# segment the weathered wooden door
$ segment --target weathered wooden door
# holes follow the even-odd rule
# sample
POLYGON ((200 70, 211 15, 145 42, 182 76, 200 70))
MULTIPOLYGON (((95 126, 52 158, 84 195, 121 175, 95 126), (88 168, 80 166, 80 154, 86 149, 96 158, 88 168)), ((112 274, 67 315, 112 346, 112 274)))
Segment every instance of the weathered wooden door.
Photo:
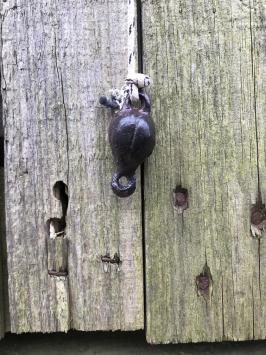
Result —
MULTIPOLYGON (((266 247, 264 238, 251 237, 250 228, 251 207, 257 202, 264 203, 266 195, 266 159, 265 155, 266 69, 265 34, 266 4, 263 0, 254 1, 235 0, 139 1, 138 8, 140 63, 153 80, 150 92, 152 99, 152 114, 157 130, 156 150, 144 165, 141 194, 139 173, 137 191, 130 198, 118 199, 110 190, 110 178, 113 170, 112 159, 107 137, 110 114, 98 104, 98 97, 113 87, 120 87, 127 73, 127 1, 102 0, 104 1, 4 1, 1 6, 1 76, 5 155, 5 188, 6 232, 7 254, 8 276, 8 302, 5 296, 5 277, 0 277, 0 336, 10 329, 15 333, 66 331, 71 328, 81 330, 128 330, 143 329, 145 316, 147 340, 153 343, 262 339, 266 338, 266 247), (178 185, 188 192, 188 208, 179 215, 174 207, 174 191, 178 185), (103 263, 102 255, 113 257, 116 252, 121 260, 121 265, 103 263)), ((5 260, 5 245, 3 241, 1 257, 5 260)), ((0 275, 6 275, 6 271, 0 269, 0 275)))
POLYGON ((118 199, 110 189, 110 180, 113 168, 110 149, 107 143, 107 133, 110 116, 98 103, 98 98, 112 87, 121 85, 127 74, 127 4, 124 0, 117 9, 115 1, 34 1, 23 0, 16 2, 9 1, 2 4, 2 87, 5 134, 5 159, 6 213, 10 326, 12 332, 41 332, 66 331, 71 328, 82 330, 133 330, 143 328, 143 274, 140 188, 130 199, 118 199), (53 217, 58 224, 65 212, 66 216, 65 234, 55 236, 55 232, 61 232, 62 226, 46 229, 46 222, 53 217), (100 257, 109 254, 112 258, 116 252, 120 256, 122 263, 119 270, 116 264, 104 265, 100 257), (48 275, 48 271, 58 271, 56 265, 65 269, 57 276, 48 275), (67 206, 67 190, 70 201, 67 206), (60 260, 67 256, 69 260, 60 260))
POLYGON ((259 339, 266 337, 266 293, 266 246, 264 238, 251 238, 250 221, 251 206, 261 198, 265 203, 266 191, 265 122, 266 102, 265 1, 200 1, 171 1, 143 1, 144 70, 153 77, 154 84, 151 89, 153 101, 153 116, 157 126, 157 146, 145 169, 145 222, 147 309, 147 337, 150 342, 184 342, 259 339), (171 206, 172 191, 180 184, 188 190, 188 208, 181 216, 171 206))

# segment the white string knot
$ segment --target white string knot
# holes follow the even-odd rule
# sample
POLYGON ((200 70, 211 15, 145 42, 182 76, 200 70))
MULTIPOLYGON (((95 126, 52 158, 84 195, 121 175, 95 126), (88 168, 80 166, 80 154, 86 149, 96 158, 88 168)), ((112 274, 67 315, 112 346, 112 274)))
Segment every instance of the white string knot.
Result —
POLYGON ((100 103, 105 106, 114 109, 122 109, 123 105, 129 101, 132 106, 138 106, 140 100, 139 95, 139 90, 144 88, 150 85, 151 81, 150 76, 140 73, 135 73, 138 67, 137 52, 138 54, 137 45, 137 4, 136 0, 129 0, 128 3, 128 69, 128 74, 124 86, 120 89, 114 89, 110 90, 110 96, 109 98, 105 96, 100 97, 100 103))
MULTIPOLYGON (((140 73, 133 73, 126 78, 125 83, 121 89, 112 89, 110 93, 112 103, 112 108, 115 108, 115 103, 117 104, 117 108, 122 108, 125 102, 130 101, 132 105, 137 105, 139 102, 139 89, 142 89, 150 85, 151 81, 150 77, 148 75, 140 73)), ((107 103, 105 106, 111 107, 111 105, 107 103)), ((104 104, 103 102, 100 103, 104 104)))
POLYGON ((150 77, 148 75, 140 73, 132 73, 134 74, 128 76, 125 81, 125 86, 128 91, 129 97, 130 100, 133 105, 138 103, 139 101, 139 89, 145 88, 146 87, 150 85, 151 81, 150 77))

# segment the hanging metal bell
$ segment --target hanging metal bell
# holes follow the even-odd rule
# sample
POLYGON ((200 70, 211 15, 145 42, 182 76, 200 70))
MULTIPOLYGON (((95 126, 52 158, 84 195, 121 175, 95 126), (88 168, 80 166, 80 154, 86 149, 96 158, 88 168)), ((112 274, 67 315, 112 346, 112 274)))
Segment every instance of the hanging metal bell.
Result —
POLYGON ((128 99, 124 104, 121 110, 116 113, 109 126, 109 140, 114 158, 118 170, 113 175, 111 185, 113 192, 120 197, 127 197, 134 193, 136 186, 136 181, 135 172, 136 170, 152 152, 155 144, 155 131, 154 124, 150 116, 150 110, 151 106, 149 97, 144 90, 140 90, 139 94, 141 102, 141 108, 133 108, 128 99), (119 181, 123 177, 127 178, 127 183, 124 185, 119 181))

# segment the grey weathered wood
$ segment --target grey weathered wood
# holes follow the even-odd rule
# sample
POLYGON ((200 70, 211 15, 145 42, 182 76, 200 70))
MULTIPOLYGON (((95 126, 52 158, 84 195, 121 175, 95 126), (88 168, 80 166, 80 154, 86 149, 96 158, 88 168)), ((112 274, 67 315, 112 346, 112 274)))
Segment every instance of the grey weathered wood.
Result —
POLYGON ((266 252, 265 235, 259 240, 250 236, 250 210, 261 192, 262 202, 266 201, 265 128, 266 97, 265 78, 266 71, 265 32, 266 5, 264 1, 231 1, 227 0, 203 1, 143 1, 144 71, 153 77, 152 96, 153 106, 152 110, 157 129, 157 146, 145 169, 145 212, 147 307, 147 340, 153 343, 262 339, 266 338, 266 305, 265 301, 266 289, 266 252), (179 184, 188 189, 189 207, 181 216, 172 207, 172 190, 179 184), (197 290, 196 279, 205 270, 210 280, 209 290, 197 290))
MULTIPOLYGON (((3 149, 2 151, 4 135, 3 136, 2 114, 2 105, 0 101, 0 339, 2 338, 5 332, 4 308, 4 292, 3 269, 3 243, 4 233, 3 224, 4 220, 3 217, 5 213, 4 212, 4 178, 3 155, 3 149)), ((1 101, 1 97, 0 95, 0 99, 1 101)))
MULTIPOLYGON (((4 263, 4 244, 3 240, 4 236, 4 188, 3 190, 4 184, 4 168, 0 166, 0 339, 4 336, 5 330, 5 307, 4 298, 5 288, 4 288, 6 285, 4 281, 4 267, 3 269, 4 263)), ((0 136, 1 138, 1 133, 0 136)))
POLYGON ((112 329, 133 330, 143 328, 143 292, 140 190, 128 199, 122 200, 113 195, 110 188, 110 180, 114 168, 107 138, 107 131, 111 113, 98 105, 98 97, 114 86, 121 86, 127 72, 127 1, 117 2, 112 0, 100 1, 35 1, 22 0, 4 2, 3 7, 2 44, 3 76, 2 85, 5 125, 5 138, 7 142, 5 158, 7 243, 8 251, 11 332, 54 331, 72 328, 81 330, 112 329), (68 239, 68 278, 49 277, 47 270, 47 232, 44 225, 49 218, 62 216, 61 205, 52 192, 55 181, 62 181, 68 185, 69 199, 65 232, 68 239), (104 272, 101 256, 107 253, 113 256, 115 252, 119 253, 122 262, 119 272, 113 264, 108 272, 104 272))
MULTIPOLYGON (((7 276, 6 253, 5 228, 5 214, 4 177, 4 134, 2 112, 2 97, 0 92, 0 340, 4 335, 6 330, 8 330, 8 320, 7 283, 7 276)), ((2 19, 0 16, 0 39, 1 37, 1 30, 2 28, 1 23, 2 19)), ((0 59, 0 78, 1 76, 1 57, 0 59)), ((1 52, 2 44, 0 40, 0 54, 1 52)), ((0 3, 0 11, 2 7, 2 3, 0 3)))
MULTIPOLYGON (((266 204, 266 132, 265 123, 266 101, 266 53, 265 49, 266 41, 266 4, 264 0, 256 1, 252 0, 250 3, 250 14, 252 53, 253 87, 255 101, 254 102, 255 111, 254 113, 256 121, 257 129, 258 155, 257 153, 258 163, 259 182, 262 198, 263 203, 266 204)), ((266 248, 265 231, 264 234, 259 241, 258 248, 257 269, 259 269, 259 297, 256 298, 254 304, 254 310, 255 338, 261 339, 266 337, 266 307, 264 302, 266 295, 266 248)))

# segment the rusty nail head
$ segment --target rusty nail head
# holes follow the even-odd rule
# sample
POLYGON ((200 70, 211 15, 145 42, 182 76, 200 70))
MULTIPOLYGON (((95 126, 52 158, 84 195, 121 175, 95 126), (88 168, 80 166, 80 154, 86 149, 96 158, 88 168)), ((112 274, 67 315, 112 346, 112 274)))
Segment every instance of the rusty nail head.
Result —
POLYGON ((180 192, 177 192, 175 195, 175 201, 177 206, 184 206, 186 204, 187 200, 187 199, 184 193, 180 192))
POLYGON ((178 213, 182 213, 184 210, 188 208, 188 190, 184 188, 182 188, 179 184, 173 191, 173 205, 176 210, 177 208, 178 213))
POLYGON ((265 205, 260 202, 254 205, 251 210, 250 225, 251 223, 251 232, 254 238, 255 237, 261 237, 262 235, 263 230, 265 230, 266 228, 266 214, 265 205))
POLYGON ((196 282, 198 289, 199 290, 204 291, 208 290, 210 282, 209 281, 209 277, 205 275, 198 275, 196 278, 196 282))
POLYGON ((265 213, 266 212, 261 209, 258 210, 254 209, 251 215, 251 223, 256 226, 259 226, 266 218, 265 213))

